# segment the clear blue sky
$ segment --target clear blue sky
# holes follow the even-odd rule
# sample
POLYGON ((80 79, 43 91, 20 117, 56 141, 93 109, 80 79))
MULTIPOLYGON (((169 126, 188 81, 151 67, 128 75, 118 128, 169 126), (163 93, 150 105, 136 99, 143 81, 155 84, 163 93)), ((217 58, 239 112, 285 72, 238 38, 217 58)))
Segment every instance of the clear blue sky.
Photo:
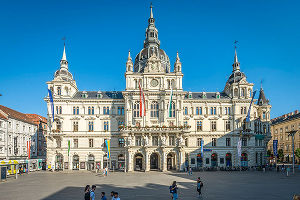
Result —
MULTIPOLYGON (((125 84, 124 77, 125 65, 129 48, 133 58, 142 48, 149 11, 150 1, 114 1, 104 0, 86 1, 80 0, 60 1, 17 1, 11 0, 0 2, 0 94, 0 104, 4 105, 25 113, 36 113, 46 116, 46 103, 42 100, 47 93, 46 81, 52 80, 54 72, 58 69, 63 47, 62 37, 67 37, 67 58, 69 62, 69 69, 75 76, 79 90, 95 91, 102 90, 124 90, 125 84)), ((173 67, 177 50, 179 51, 184 75, 183 86, 185 90, 194 91, 222 91, 231 72, 234 54, 233 41, 239 40, 238 56, 241 63, 241 70, 246 73, 248 81, 255 84, 255 88, 259 89, 261 79, 266 96, 272 104, 272 118, 299 108, 300 102, 299 70, 300 64, 300 1, 264 0, 248 0, 238 1, 211 0, 159 1, 153 0, 154 13, 161 43, 161 47, 169 56, 173 67)))

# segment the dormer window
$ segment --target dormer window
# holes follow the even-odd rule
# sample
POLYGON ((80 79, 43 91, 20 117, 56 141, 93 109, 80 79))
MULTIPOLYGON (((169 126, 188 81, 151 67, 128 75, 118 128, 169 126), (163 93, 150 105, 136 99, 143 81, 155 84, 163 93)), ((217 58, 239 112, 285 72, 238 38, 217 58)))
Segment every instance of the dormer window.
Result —
POLYGON ((218 91, 216 94, 216 98, 219 99, 220 99, 220 93, 218 91))
POLYGON ((205 98, 207 98, 206 93, 204 91, 202 96, 203 100, 205 98))
POLYGON ((96 95, 97 100, 98 99, 102 98, 102 95, 99 91, 96 95))
POLYGON ((88 96, 86 92, 83 92, 81 95, 82 98, 87 98, 88 96))

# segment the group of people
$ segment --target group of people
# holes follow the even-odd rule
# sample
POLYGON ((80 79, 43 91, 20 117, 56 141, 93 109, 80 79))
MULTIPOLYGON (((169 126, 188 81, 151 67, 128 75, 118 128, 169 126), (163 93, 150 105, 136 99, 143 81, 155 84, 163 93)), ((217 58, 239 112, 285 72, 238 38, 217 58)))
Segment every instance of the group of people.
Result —
MULTIPOLYGON (((172 200, 177 200, 178 198, 178 189, 176 181, 173 181, 172 185, 169 188, 171 194, 172 200)), ((198 198, 202 198, 202 195, 201 190, 203 186, 203 182, 201 180, 199 176, 197 179, 197 185, 196 189, 197 187, 198 198)))
MULTIPOLYGON (((85 189, 84 200, 95 200, 96 198, 95 189, 96 191, 96 185, 92 185, 92 188, 90 188, 90 185, 86 185, 85 189)), ((111 200, 120 200, 118 192, 112 191, 111 194, 111 200)), ((108 200, 108 199, 105 194, 105 192, 101 192, 101 200, 108 200)))

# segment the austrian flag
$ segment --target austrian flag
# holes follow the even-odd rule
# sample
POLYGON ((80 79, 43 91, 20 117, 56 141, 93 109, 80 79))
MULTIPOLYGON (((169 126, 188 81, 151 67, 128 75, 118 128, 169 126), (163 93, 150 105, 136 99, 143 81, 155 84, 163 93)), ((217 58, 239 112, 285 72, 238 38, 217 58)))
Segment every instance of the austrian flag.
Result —
POLYGON ((141 84, 139 81, 140 98, 140 106, 139 104, 140 110, 140 114, 141 118, 142 116, 146 116, 146 110, 145 103, 145 99, 143 90, 141 86, 141 84))

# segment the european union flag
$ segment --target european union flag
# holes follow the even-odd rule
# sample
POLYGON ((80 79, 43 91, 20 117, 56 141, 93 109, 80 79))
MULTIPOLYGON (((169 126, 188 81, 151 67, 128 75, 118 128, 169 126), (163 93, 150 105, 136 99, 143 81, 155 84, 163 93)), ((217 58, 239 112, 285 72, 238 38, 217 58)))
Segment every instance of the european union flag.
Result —
POLYGON ((53 98, 51 90, 48 89, 49 99, 50 97, 51 108, 51 110, 52 114, 51 112, 53 120, 54 123, 54 111, 53 98))

